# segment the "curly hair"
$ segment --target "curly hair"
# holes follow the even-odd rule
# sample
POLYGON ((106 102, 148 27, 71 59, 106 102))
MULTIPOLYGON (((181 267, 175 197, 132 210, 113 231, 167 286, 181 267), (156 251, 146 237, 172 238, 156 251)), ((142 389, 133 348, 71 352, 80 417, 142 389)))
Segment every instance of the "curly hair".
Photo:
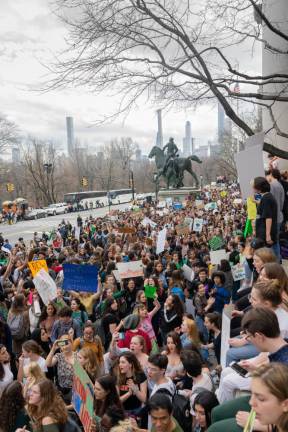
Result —
POLYGON ((17 381, 14 381, 8 385, 4 390, 0 399, 0 410, 1 426, 1 430, 6 431, 13 430, 18 412, 24 408, 25 404, 25 400, 22 393, 22 387, 21 383, 17 381))
POLYGON ((58 424, 65 424, 67 420, 68 416, 66 405, 52 382, 47 379, 43 379, 37 383, 38 388, 39 386, 41 400, 39 405, 27 404, 27 411, 29 415, 33 420, 37 429, 42 429, 42 422, 43 418, 48 416, 52 418, 58 424))

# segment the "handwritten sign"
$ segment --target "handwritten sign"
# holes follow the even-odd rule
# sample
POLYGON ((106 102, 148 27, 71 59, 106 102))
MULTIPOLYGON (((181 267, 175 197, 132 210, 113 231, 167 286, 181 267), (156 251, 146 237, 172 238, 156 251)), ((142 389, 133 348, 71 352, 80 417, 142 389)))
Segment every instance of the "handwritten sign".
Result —
POLYGON ((119 274, 120 279, 125 279, 139 277, 143 277, 143 264, 141 260, 137 260, 139 261, 133 261, 125 263, 117 263, 117 267, 119 274))
POLYGON ((220 264, 222 259, 227 259, 227 254, 225 249, 221 249, 221 250, 214 251, 210 251, 211 264, 216 265, 220 264))
POLYGON ((177 235, 186 235, 190 233, 189 225, 184 225, 186 224, 182 223, 180 224, 179 224, 175 227, 177 235))
POLYGON ((159 232, 157 238, 156 253, 157 255, 161 253, 165 250, 165 246, 167 230, 165 227, 164 229, 159 232))
POLYGON ((96 293, 98 286, 98 269, 96 266, 92 265, 64 264, 63 267, 64 276, 63 289, 68 291, 71 290, 81 292, 79 291, 88 292, 96 293))
POLYGON ((195 275, 193 270, 192 269, 192 268, 185 264, 184 264, 182 268, 184 278, 189 281, 193 281, 195 275))
POLYGON ((92 428, 92 423, 94 415, 94 388, 93 384, 85 370, 82 367, 78 361, 75 361, 73 365, 74 372, 72 392, 72 404, 84 428, 84 432, 91 432, 92 428))
POLYGON ((198 232, 200 233, 202 230, 204 221, 202 220, 204 219, 196 218, 194 220, 193 231, 198 232))
POLYGON ((127 227, 120 227, 116 230, 120 233, 127 234, 132 234, 136 232, 136 228, 135 227, 131 227, 125 226, 127 227))
POLYGON ((48 274, 48 269, 47 265, 46 260, 35 260, 37 261, 32 261, 28 262, 28 265, 31 271, 33 277, 35 277, 38 272, 42 269, 46 271, 48 274))
POLYGON ((248 219, 251 220, 255 220, 257 216, 257 209, 255 201, 250 197, 248 197, 247 200, 247 207, 248 219))
POLYGON ((242 264, 238 264, 232 267, 231 268, 233 279, 235 281, 239 281, 245 279, 245 269, 243 265, 242 264))
POLYGON ((48 273, 42 268, 35 276, 33 279, 33 282, 44 304, 47 306, 49 302, 56 298, 57 294, 57 287, 54 281, 48 273))

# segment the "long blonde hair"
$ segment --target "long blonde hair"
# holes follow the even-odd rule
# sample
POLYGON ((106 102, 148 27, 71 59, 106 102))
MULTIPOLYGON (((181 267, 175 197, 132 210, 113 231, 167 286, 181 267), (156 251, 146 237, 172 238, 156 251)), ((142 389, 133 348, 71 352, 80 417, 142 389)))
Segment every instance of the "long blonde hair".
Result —
POLYGON ((100 376, 101 372, 100 367, 102 363, 99 364, 98 359, 96 354, 91 348, 87 347, 80 349, 79 354, 87 361, 84 366, 83 366, 85 370, 92 379, 93 380, 100 376))
POLYGON ((200 339, 198 329, 195 321, 185 316, 183 319, 183 321, 185 320, 188 330, 187 334, 189 339, 197 346, 200 344, 200 339))
POLYGON ((43 418, 49 416, 54 420, 56 424, 65 424, 68 418, 68 414, 66 406, 63 400, 54 385, 51 381, 47 379, 43 379, 37 383, 38 388, 39 386, 41 400, 39 405, 27 404, 27 411, 32 420, 35 424, 37 429, 42 429, 42 422, 43 418))
POLYGON ((45 374, 44 373, 37 362, 31 362, 31 363, 24 367, 24 374, 28 379, 29 375, 33 379, 32 383, 29 383, 29 387, 46 378, 45 374))

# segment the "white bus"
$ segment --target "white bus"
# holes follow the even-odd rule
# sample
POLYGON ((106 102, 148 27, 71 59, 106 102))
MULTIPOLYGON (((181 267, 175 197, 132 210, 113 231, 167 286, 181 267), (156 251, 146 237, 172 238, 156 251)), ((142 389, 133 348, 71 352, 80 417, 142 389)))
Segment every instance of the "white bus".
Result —
POLYGON ((131 202, 133 194, 131 189, 117 189, 119 190, 101 191, 88 191, 68 193, 64 195, 64 201, 68 204, 74 205, 78 203, 78 204, 84 208, 91 208, 91 203, 93 203, 93 208, 101 206, 108 206, 110 200, 110 205, 112 205, 131 202))

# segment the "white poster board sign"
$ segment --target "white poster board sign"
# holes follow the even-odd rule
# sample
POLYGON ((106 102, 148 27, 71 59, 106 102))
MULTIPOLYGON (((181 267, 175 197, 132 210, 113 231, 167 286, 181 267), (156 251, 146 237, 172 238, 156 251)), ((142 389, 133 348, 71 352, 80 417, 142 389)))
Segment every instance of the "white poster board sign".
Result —
POLYGON ((158 233, 157 239, 156 252, 157 255, 161 253, 165 250, 165 243, 166 241, 167 229, 165 228, 158 233))
POLYGON ((150 219, 151 218, 146 217, 142 220, 141 224, 145 227, 147 227, 149 225, 152 227, 150 228, 154 228, 158 225, 150 219))
POLYGON ((241 151, 234 156, 237 169, 238 176, 242 197, 243 199, 247 199, 253 193, 253 189, 251 185, 251 181, 256 177, 265 177, 264 165, 263 160, 263 134, 259 134, 254 137, 256 138, 256 136, 259 143, 246 148, 244 151, 241 151))
POLYGON ((222 259, 227 259, 227 254, 225 249, 221 249, 221 250, 214 251, 210 251, 211 264, 215 265, 219 265, 222 259))
POLYGON ((184 264, 182 268, 183 274, 185 279, 191 282, 193 281, 195 275, 193 270, 188 265, 184 264))
POLYGON ((203 219, 198 218, 194 218, 193 231, 201 233, 203 226, 203 219))
POLYGON ((57 297, 57 289, 56 285, 54 281, 48 273, 43 269, 41 269, 35 276, 33 279, 34 284, 44 304, 47 306, 48 303, 57 297))
POLYGON ((230 332, 231 314, 229 306, 228 308, 224 308, 222 314, 222 320, 221 341, 221 353, 220 362, 223 370, 226 366, 226 356, 227 352, 230 347, 229 342, 230 336, 230 332))
POLYGON ((117 268, 119 272, 119 276, 121 279, 125 279, 139 277, 143 277, 143 264, 141 260, 137 260, 139 261, 133 261, 125 263, 117 263, 117 268))
POLYGON ((239 281, 245 279, 245 270, 244 265, 240 264, 238 264, 236 265, 231 267, 232 274, 234 282, 235 281, 239 281))
POLYGON ((79 240, 78 241, 80 240, 80 236, 81 228, 78 226, 76 226, 75 229, 75 239, 79 240))

